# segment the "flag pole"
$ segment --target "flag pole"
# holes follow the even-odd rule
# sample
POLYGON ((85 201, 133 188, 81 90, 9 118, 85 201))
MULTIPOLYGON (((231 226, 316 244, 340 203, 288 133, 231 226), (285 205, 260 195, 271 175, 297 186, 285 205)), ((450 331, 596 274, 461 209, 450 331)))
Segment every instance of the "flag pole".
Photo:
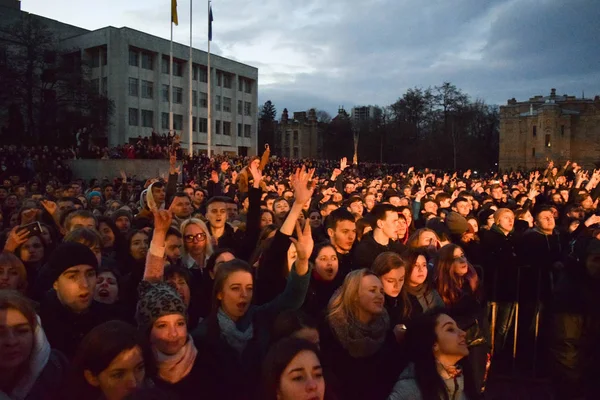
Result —
POLYGON ((193 98, 193 58, 192 35, 193 31, 192 26, 192 6, 193 0, 190 0, 190 38, 188 70, 189 86, 188 91, 189 95, 188 104, 188 127, 189 149, 189 155, 193 157, 193 125, 192 127, 193 119, 193 110, 192 106, 193 98))
MULTIPOLYGON (((207 154, 210 159, 211 156, 211 149, 212 123, 212 101, 211 84, 212 78, 210 56, 210 44, 211 40, 209 31, 207 59, 207 77, 208 91, 207 95, 208 99, 208 104, 207 135, 207 154)), ((208 5, 209 30, 210 30, 210 19, 211 5, 211 1, 209 0, 208 5)))
POLYGON ((169 107, 169 136, 173 131, 173 119, 172 96, 172 81, 173 59, 173 16, 171 13, 170 42, 170 53, 169 76, 169 87, 168 91, 169 107))

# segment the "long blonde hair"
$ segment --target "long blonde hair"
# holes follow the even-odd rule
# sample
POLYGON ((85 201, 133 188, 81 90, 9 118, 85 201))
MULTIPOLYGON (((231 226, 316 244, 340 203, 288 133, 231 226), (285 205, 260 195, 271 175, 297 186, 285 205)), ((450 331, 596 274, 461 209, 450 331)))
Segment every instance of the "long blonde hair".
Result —
MULTIPOLYGON (((190 225, 196 225, 201 228, 201 229, 206 235, 205 256, 207 259, 212 255, 214 251, 212 241, 212 237, 208 228, 206 224, 202 220, 195 218, 189 218, 181 223, 180 232, 184 238, 185 234, 185 229, 190 225)), ((187 252, 185 244, 185 239, 184 241, 184 245, 181 253, 185 256, 190 256, 187 252)))
POLYGON ((334 319, 346 321, 351 318, 356 318, 358 314, 359 292, 360 284, 363 277, 372 275, 373 276, 378 276, 368 269, 361 269, 350 272, 345 278, 340 288, 334 293, 329 302, 328 307, 327 319, 329 320, 334 319))

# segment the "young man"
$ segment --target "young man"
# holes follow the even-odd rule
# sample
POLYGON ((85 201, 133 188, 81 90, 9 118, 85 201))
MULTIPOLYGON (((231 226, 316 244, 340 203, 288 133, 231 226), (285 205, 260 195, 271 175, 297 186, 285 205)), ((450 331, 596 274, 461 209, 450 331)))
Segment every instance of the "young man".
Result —
POLYGON ((60 350, 71 360, 81 340, 94 327, 110 319, 118 319, 114 308, 97 302, 93 300, 96 283, 96 276, 98 265, 97 258, 89 248, 79 243, 70 242, 59 245, 53 253, 48 263, 48 278, 53 281, 53 291, 48 292, 42 300, 40 306, 40 316, 44 330, 52 348, 60 350))
POLYGON ((80 228, 87 228, 95 230, 96 228, 96 219, 90 211, 86 210, 77 210, 73 211, 66 215, 64 222, 64 227, 66 232, 70 232, 75 229, 80 228))
POLYGON ((406 248, 402 243, 398 242, 399 228, 399 219, 396 207, 390 204, 377 204, 370 213, 375 221, 375 226, 373 232, 365 235, 357 246, 355 253, 355 267, 362 268, 370 268, 373 261, 379 254, 388 251, 392 251, 401 254, 406 248))
POLYGON ((179 192, 174 195, 173 201, 169 209, 173 211, 174 217, 174 222, 179 226, 186 219, 190 218, 193 211, 192 204, 190 198, 183 192, 179 192))
POLYGON ((165 262, 171 265, 181 265, 181 251, 183 247, 183 242, 182 235, 176 228, 170 227, 166 233, 165 244, 165 262))
POLYGON ((357 231, 354 216, 349 211, 344 208, 340 208, 331 212, 327 218, 327 232, 331 243, 338 254, 339 270, 343 277, 354 269, 354 261, 353 248, 356 238, 357 231))
POLYGON ((227 205, 229 198, 222 196, 217 196, 209 199, 207 203, 205 216, 208 221, 207 225, 210 231, 212 237, 216 242, 216 248, 236 248, 236 241, 234 237, 234 230, 227 222, 227 205))

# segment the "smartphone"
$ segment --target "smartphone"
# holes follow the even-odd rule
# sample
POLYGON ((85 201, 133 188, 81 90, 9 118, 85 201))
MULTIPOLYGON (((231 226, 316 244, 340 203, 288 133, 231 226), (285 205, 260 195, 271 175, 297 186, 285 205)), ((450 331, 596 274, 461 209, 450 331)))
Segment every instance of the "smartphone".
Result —
POLYGON ((42 234, 42 228, 40 223, 36 221, 36 222, 31 223, 26 225, 20 226, 17 232, 21 232, 25 230, 28 231, 28 236, 30 237, 35 235, 39 235, 38 236, 42 234))

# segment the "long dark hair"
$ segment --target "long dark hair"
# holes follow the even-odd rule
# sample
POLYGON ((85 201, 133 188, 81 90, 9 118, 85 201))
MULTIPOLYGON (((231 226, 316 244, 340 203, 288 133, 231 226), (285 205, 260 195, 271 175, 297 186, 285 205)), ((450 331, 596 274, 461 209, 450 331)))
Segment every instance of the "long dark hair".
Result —
POLYGON ((108 367, 115 358, 122 352, 137 347, 141 349, 145 365, 145 377, 151 377, 155 371, 154 358, 146 341, 136 328, 126 322, 114 320, 98 325, 85 336, 79 346, 71 368, 71 376, 68 387, 64 394, 68 399, 97 398, 101 394, 98 389, 92 386, 85 380, 84 371, 89 370, 95 377, 108 367))
POLYGON ((297 354, 303 351, 312 351, 320 360, 319 351, 314 344, 302 339, 294 338, 285 338, 274 344, 270 349, 265 358, 263 365, 263 394, 262 399, 271 400, 276 400, 282 374, 287 366, 297 354))
MULTIPOLYGON (((423 400, 449 400, 447 392, 446 386, 437 369, 437 363, 433 351, 433 346, 438 340, 435 329, 440 315, 449 314, 442 309, 435 309, 419 316, 412 320, 406 332, 406 347, 408 350, 410 359, 414 365, 415 379, 423 400)), ((464 378, 464 390, 467 398, 471 400, 480 398, 469 367, 469 363, 462 363, 464 378)))
POLYGON ((439 251, 437 260, 434 271, 436 288, 445 304, 450 307, 456 304, 460 298, 465 284, 469 286, 474 295, 479 299, 480 295, 479 287, 480 283, 477 273, 473 266, 467 261, 468 272, 462 278, 453 272, 452 268, 454 261, 454 250, 463 248, 455 244, 448 244, 439 251))
MULTIPOLYGON (((383 252, 376 257, 371 267, 371 271, 381 279, 383 275, 384 275, 395 269, 401 268, 405 268, 405 281, 407 276, 408 270, 406 263, 396 252, 383 252)), ((402 314, 404 318, 410 315, 411 308, 406 291, 405 290, 401 290, 398 296, 402 302, 403 306, 402 314)))

